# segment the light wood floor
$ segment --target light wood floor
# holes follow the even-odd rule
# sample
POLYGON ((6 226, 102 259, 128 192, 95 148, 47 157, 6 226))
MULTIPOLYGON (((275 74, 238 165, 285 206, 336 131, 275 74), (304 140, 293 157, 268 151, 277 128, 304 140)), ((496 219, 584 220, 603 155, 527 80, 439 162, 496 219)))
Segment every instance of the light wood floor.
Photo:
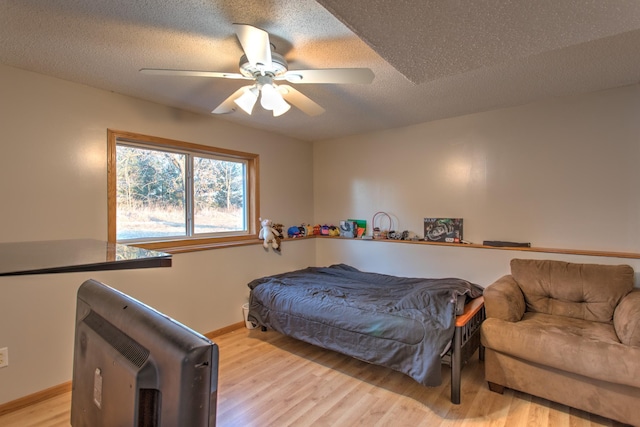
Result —
MULTIPOLYGON (((443 366, 443 384, 435 388, 424 388, 405 375, 291 339, 274 332, 240 329, 214 339, 220 349, 219 385, 217 425, 250 427, 277 426, 430 426, 480 426, 511 427, 549 426, 554 427, 623 426, 610 420, 508 389, 503 396, 489 391, 483 379, 483 365, 475 356, 462 371, 462 404, 456 405, 450 404, 449 367, 443 366)), ((68 426, 71 394, 67 393, 42 403, 0 417, 0 427, 47 427, 68 426)))

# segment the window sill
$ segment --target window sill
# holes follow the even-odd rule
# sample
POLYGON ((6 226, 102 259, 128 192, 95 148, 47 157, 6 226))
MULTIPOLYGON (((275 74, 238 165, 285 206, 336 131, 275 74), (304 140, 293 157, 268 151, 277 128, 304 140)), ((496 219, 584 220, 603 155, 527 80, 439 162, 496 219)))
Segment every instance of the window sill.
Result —
POLYGON ((218 238, 191 239, 185 240, 163 241, 132 243, 128 243, 128 245, 146 249, 164 252, 170 254, 174 254, 201 251, 213 249, 258 244, 262 242, 254 235, 247 235, 249 236, 218 238))

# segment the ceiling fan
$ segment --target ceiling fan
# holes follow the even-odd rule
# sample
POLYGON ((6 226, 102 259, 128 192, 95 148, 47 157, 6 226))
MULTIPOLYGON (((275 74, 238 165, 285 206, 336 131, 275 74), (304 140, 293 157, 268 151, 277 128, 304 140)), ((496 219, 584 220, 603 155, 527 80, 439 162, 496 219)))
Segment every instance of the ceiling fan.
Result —
POLYGON ((288 84, 274 84, 283 81, 293 84, 370 84, 374 78, 373 72, 367 68, 322 69, 300 70, 289 70, 287 62, 280 54, 272 51, 268 32, 248 24, 233 24, 237 36, 244 51, 239 63, 240 73, 187 70, 161 69, 144 68, 139 71, 145 74, 187 76, 249 80, 253 80, 252 84, 240 88, 211 112, 215 114, 224 114, 234 112, 237 106, 250 115, 259 97, 262 108, 273 112, 274 118, 288 112, 291 103, 309 116, 321 115, 325 110, 315 102, 288 84))

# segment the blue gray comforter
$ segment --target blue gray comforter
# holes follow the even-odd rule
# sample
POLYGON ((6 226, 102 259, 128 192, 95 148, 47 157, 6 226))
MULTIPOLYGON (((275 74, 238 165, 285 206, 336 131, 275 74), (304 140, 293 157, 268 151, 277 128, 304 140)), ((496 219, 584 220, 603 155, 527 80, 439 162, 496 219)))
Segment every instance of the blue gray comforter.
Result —
POLYGON ((427 387, 441 384, 441 356, 449 347, 455 328, 455 305, 458 295, 474 298, 482 295, 482 288, 465 280, 454 278, 432 279, 399 277, 361 271, 343 264, 326 267, 310 267, 305 269, 257 279, 249 283, 250 299, 249 320, 289 336, 375 364, 381 365, 405 373, 427 387))

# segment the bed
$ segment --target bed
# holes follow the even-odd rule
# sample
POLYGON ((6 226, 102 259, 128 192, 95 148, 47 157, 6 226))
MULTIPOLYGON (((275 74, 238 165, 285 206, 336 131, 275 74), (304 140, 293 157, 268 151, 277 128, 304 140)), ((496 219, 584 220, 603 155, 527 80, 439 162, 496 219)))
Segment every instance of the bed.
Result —
POLYGON ((460 370, 475 350, 480 349, 479 327, 484 317, 481 287, 462 279, 454 278, 432 279, 402 277, 365 272, 344 264, 338 264, 327 267, 314 267, 256 279, 249 283, 250 293, 248 320, 264 330, 270 328, 281 333, 312 344, 402 372, 426 386, 439 386, 442 380, 440 364, 445 363, 451 365, 451 401, 456 404, 460 402, 460 370))

